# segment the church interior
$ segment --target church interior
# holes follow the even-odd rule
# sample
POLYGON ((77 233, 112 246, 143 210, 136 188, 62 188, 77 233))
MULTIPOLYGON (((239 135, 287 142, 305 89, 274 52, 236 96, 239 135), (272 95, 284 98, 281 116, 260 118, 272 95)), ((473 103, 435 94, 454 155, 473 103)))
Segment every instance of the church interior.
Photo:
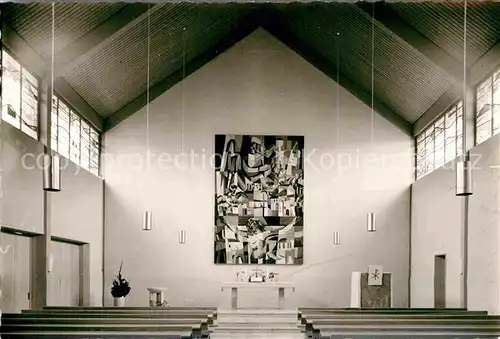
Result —
POLYGON ((403 338, 500 338, 500 2, 463 0, 442 2, 82 2, 5 2, 1 4, 0 209, 0 333, 3 338, 274 338, 278 339, 403 338))

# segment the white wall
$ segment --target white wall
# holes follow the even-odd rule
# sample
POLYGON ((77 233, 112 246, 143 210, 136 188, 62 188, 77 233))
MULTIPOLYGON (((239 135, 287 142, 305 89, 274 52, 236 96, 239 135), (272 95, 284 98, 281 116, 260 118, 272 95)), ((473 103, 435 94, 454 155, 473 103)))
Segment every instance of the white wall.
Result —
MULTIPOLYGON (((446 254, 447 264, 446 293, 447 307, 461 307, 461 252, 461 234, 463 218, 462 198, 455 196, 455 170, 453 162, 427 175, 413 184, 412 195, 412 258, 411 293, 412 307, 434 307, 434 255, 439 254, 446 254)), ((500 285, 499 252, 500 239, 499 232, 500 186, 499 182, 500 172, 500 136, 497 135, 484 143, 473 148, 470 153, 474 163, 473 182, 473 194, 469 199, 469 213, 468 222, 469 226, 468 281, 468 308, 472 310, 486 310, 493 314, 500 314, 499 289, 500 285)))
POLYGON ((147 287, 164 286, 169 288, 168 299, 172 305, 229 305, 229 295, 220 292, 220 282, 233 280, 240 267, 213 264, 214 172, 207 159, 214 150, 214 135, 222 133, 241 134, 305 135, 305 154, 310 156, 305 168, 304 265, 271 267, 280 273, 281 280, 292 281, 297 287, 293 302, 301 306, 348 306, 351 271, 365 271, 369 264, 380 264, 395 275, 395 306, 404 307, 407 303, 409 220, 409 189, 412 179, 411 163, 412 139, 375 113, 373 118, 374 138, 371 138, 371 110, 343 88, 339 90, 340 111, 337 116, 336 84, 322 73, 263 30, 259 29, 213 61, 153 101, 150 106, 149 136, 150 166, 140 166, 146 151, 146 110, 142 109, 105 135, 105 282, 105 304, 112 304, 109 288, 122 260, 124 264, 123 273, 131 282, 132 290, 127 302, 131 306, 147 305, 148 300, 147 287), (167 160, 182 151, 200 155, 192 162, 187 160, 186 168, 173 165, 167 160), (151 232, 141 231, 142 214, 147 208, 153 212, 155 226, 151 232), (377 212, 378 231, 374 233, 365 232, 366 212, 377 212), (332 233, 335 229, 341 232, 342 246, 332 246, 332 233), (179 229, 187 230, 187 242, 183 246, 178 243, 179 229), (331 158, 338 161, 330 167, 331 158))
MULTIPOLYGON (((60 164, 64 168, 61 172, 62 189, 60 193, 49 193, 49 200, 52 235, 90 244, 90 251, 91 305, 102 305, 102 241, 103 197, 102 179, 92 175, 63 157, 60 164)), ((44 214, 42 182, 42 163, 43 145, 7 123, 1 122, 2 134, 0 159, 2 167, 2 180, 0 204, 0 224, 13 228, 43 234, 44 230, 43 222, 44 214)))
POLYGON ((89 305, 94 306, 102 305, 102 273, 103 237, 102 225, 103 221, 103 183, 102 179, 90 173, 71 162, 68 162, 68 167, 61 171, 61 192, 51 194, 50 203, 52 234, 54 236, 84 242, 90 244, 90 301, 89 305))
POLYGON ((495 314, 500 314, 500 251, 500 180, 500 135, 497 135, 476 147, 472 151, 472 157, 475 161, 475 169, 473 173, 473 180, 474 194, 470 197, 469 210, 469 230, 468 293, 468 308, 475 310, 486 310, 495 314))
POLYGON ((425 176, 414 183, 412 190, 412 222, 411 226, 412 238, 411 294, 411 307, 434 307, 434 261, 435 255, 446 254, 446 307, 461 307, 461 247, 462 207, 461 198, 455 197, 455 170, 453 164, 449 163, 425 176))
POLYGON ((36 156, 43 153, 43 145, 9 124, 2 121, 1 126, 2 137, 1 141, 2 145, 2 151, 0 154, 0 160, 2 163, 1 195, 0 200, 2 211, 0 214, 0 223, 1 225, 32 232, 42 234, 44 233, 43 222, 43 205, 42 174, 39 170, 33 169, 36 165, 36 156))

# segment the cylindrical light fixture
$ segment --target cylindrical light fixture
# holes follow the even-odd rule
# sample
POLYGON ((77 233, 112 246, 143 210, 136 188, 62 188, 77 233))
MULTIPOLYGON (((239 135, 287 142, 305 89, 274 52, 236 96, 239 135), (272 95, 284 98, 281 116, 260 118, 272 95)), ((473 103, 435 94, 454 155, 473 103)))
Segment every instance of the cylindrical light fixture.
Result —
POLYGON ((59 192, 61 190, 60 171, 60 159, 57 155, 43 154, 43 191, 59 192))
POLYGON ((467 76, 468 71, 467 64, 467 0, 464 0, 464 8, 463 15, 464 13, 463 28, 463 83, 462 106, 462 152, 460 160, 456 163, 456 196, 468 196, 473 194, 472 189, 472 169, 468 154, 467 153, 468 126, 470 121, 468 118, 471 114, 471 107, 468 103, 467 88, 468 81, 467 76))
POLYGON ((180 230, 179 235, 179 243, 181 244, 185 244, 186 240, 186 231, 184 230, 180 230))
POLYGON ((374 232, 376 231, 375 218, 375 214, 371 212, 370 211, 367 215, 367 231, 370 232, 374 232))
POLYGON ((456 196, 465 196, 472 195, 472 171, 471 164, 470 160, 459 160, 456 165, 456 196))
POLYGON ((150 211, 145 211, 143 217, 143 227, 142 229, 146 231, 151 231, 152 229, 152 212, 150 211))
POLYGON ((333 234, 333 244, 336 245, 340 245, 340 236, 338 231, 335 231, 333 234))

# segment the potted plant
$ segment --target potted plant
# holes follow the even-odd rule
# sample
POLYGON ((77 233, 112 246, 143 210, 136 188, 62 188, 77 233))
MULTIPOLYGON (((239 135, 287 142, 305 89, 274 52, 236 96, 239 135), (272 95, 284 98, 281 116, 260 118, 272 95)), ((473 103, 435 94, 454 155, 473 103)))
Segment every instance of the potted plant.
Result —
POLYGON ((127 280, 121 274, 123 262, 122 262, 118 273, 113 281, 113 284, 111 289, 111 293, 114 298, 114 307, 123 307, 125 304, 125 298, 129 293, 131 289, 127 280))

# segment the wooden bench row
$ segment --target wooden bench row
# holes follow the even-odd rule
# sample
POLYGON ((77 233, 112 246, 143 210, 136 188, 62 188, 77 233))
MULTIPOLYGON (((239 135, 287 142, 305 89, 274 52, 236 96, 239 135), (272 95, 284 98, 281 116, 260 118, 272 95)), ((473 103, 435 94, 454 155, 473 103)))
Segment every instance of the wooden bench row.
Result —
POLYGON ((50 307, 42 310, 27 310, 19 314, 3 314, 1 330, 2 338, 123 338, 127 337, 168 338, 176 339, 187 338, 209 338, 209 328, 214 325, 216 314, 216 308, 105 308, 76 308, 50 307))
POLYGON ((216 312, 218 308, 214 307, 163 307, 106 307, 84 306, 73 307, 57 306, 47 306, 42 310, 51 312, 58 311, 72 312, 91 311, 105 312, 108 311, 131 311, 135 312, 140 311, 149 311, 153 310, 156 311, 177 311, 200 312, 216 312))
POLYGON ((19 314, 3 314, 3 319, 32 318, 73 318, 85 318, 89 319, 96 318, 102 318, 113 317, 125 319, 130 318, 155 319, 162 319, 166 318, 173 319, 179 318, 216 319, 216 314, 195 314, 187 312, 177 313, 158 313, 154 312, 148 313, 127 313, 123 312, 89 313, 67 313, 59 312, 55 313, 43 312, 27 312, 19 314))
POLYGON ((500 334, 500 316, 489 316, 485 311, 467 311, 463 309, 338 309, 300 308, 299 313, 299 318, 306 328, 308 338, 327 338, 331 339, 342 338, 411 338, 480 338, 498 338, 500 334))

